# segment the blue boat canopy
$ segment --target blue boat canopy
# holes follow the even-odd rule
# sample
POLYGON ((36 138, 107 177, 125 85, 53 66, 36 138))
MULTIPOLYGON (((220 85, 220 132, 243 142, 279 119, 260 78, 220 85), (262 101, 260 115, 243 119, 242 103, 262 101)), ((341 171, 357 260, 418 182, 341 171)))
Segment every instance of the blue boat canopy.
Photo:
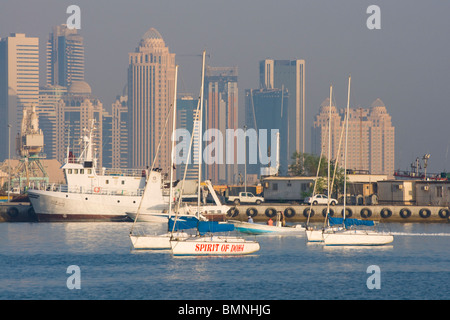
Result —
POLYGON ((374 226, 374 221, 370 220, 364 220, 348 218, 344 220, 345 219, 341 218, 329 217, 329 221, 331 226, 336 225, 340 225, 344 224, 346 228, 355 225, 374 226))
POLYGON ((233 224, 225 223, 220 223, 217 221, 199 221, 198 228, 199 233, 202 235, 207 234, 205 233, 224 232, 232 231, 234 230, 234 226, 233 224))
POLYGON ((198 229, 198 232, 202 235, 209 233, 234 231, 234 225, 227 223, 220 223, 217 221, 200 221, 195 217, 188 217, 182 216, 184 217, 178 217, 175 223, 175 218, 169 218, 168 229, 170 231, 174 230, 175 231, 190 229, 198 229))
POLYGON ((196 217, 192 216, 193 217, 186 217, 182 216, 184 217, 178 217, 175 223, 175 218, 171 218, 169 219, 168 230, 170 231, 174 230, 175 231, 197 228, 199 221, 196 217), (174 227, 175 224, 175 229, 174 227))

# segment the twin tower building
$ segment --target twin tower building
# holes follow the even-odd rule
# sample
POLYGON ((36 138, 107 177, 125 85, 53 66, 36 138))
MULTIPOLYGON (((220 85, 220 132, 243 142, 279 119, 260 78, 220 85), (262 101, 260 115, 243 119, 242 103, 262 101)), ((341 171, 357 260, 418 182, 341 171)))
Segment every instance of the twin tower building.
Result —
MULTIPOLYGON (((170 166, 170 140, 172 132, 171 121, 166 121, 172 109, 175 86, 175 53, 171 53, 159 32, 152 27, 144 34, 134 52, 129 53, 127 84, 110 109, 106 110, 100 100, 93 95, 91 88, 84 80, 84 45, 82 36, 63 25, 54 27, 47 43, 47 73, 45 86, 39 86, 39 39, 19 34, 13 34, 0 40, 0 113, 0 162, 8 156, 8 137, 12 142, 17 133, 23 107, 35 106, 40 126, 44 133, 45 151, 47 158, 55 158, 62 162, 66 156, 67 146, 77 153, 75 142, 86 127, 95 119, 95 132, 96 152, 100 167, 143 168, 151 166, 157 152, 156 166, 166 171, 170 166)), ((258 89, 246 89, 241 102, 238 89, 238 67, 214 67, 207 64, 205 72, 203 130, 218 129, 225 135, 225 130, 254 129, 278 130, 279 134, 279 156, 277 160, 277 170, 282 174, 286 174, 294 151, 305 152, 305 128, 312 128, 312 150, 319 154, 323 144, 324 131, 328 124, 319 113, 313 123, 305 124, 305 60, 280 60, 266 59, 259 62, 260 83, 258 89)), ((384 128, 367 130, 361 127, 359 132, 364 132, 364 139, 357 143, 361 151, 355 164, 358 168, 393 173, 393 128, 386 110, 380 107, 381 102, 377 100, 375 110, 354 111, 353 118, 369 119, 372 127, 378 124, 384 128), (362 154, 370 151, 369 143, 377 146, 377 154, 364 155, 371 159, 364 159, 362 154), (381 115, 382 121, 372 119, 376 114, 381 115), (382 139, 377 144, 369 140, 382 139), (377 164, 376 157, 380 158, 381 164, 377 164)), ((204 178, 216 183, 237 183, 243 176, 243 165, 238 163, 210 164, 202 170, 204 178)), ((177 95, 177 128, 184 128, 192 132, 199 97, 198 92, 191 95, 177 95)), ((259 177, 263 164, 248 164, 245 169, 249 177, 259 177)), ((264 150, 258 150, 269 154, 276 151, 269 137, 264 150)), ((177 176, 182 178, 184 166, 177 166, 177 176)), ((190 79, 197 82, 200 89, 200 79, 190 79)), ((192 164, 187 170, 196 170, 192 164)), ((201 62, 199 58, 198 67, 200 74, 201 62)))

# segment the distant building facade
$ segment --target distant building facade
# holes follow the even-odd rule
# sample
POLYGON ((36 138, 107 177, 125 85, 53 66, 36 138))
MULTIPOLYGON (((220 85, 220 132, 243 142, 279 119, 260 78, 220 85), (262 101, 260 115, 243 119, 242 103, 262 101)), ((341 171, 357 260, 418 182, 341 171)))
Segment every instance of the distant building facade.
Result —
POLYGON ((144 168, 151 165, 155 157, 158 144, 162 141, 156 161, 156 166, 167 172, 170 166, 170 140, 172 129, 171 121, 164 132, 165 120, 174 101, 175 73, 175 54, 170 52, 162 37, 156 29, 151 28, 144 35, 135 51, 129 54, 128 79, 128 127, 129 159, 128 163, 131 168, 144 168))
POLYGON ((44 153, 48 159, 57 159, 57 142, 58 120, 58 110, 57 110, 59 103, 67 93, 67 89, 68 88, 56 85, 54 86, 48 86, 40 88, 39 97, 39 104, 35 109, 39 119, 39 123, 44 135, 44 153))
POLYGON ((103 157, 102 142, 103 127, 102 125, 103 105, 100 101, 92 95, 91 88, 85 81, 73 81, 66 95, 58 102, 57 109, 57 153, 56 157, 59 162, 64 163, 67 156, 67 150, 69 149, 75 157, 79 156, 83 149, 82 137, 87 135, 87 131, 94 125, 93 142, 94 146, 93 150, 94 156, 98 159, 97 166, 102 168, 102 155, 103 157))
MULTIPOLYGON (((288 138, 287 131, 289 119, 288 114, 289 94, 287 89, 249 89, 245 91, 245 122, 248 129, 255 129, 259 134, 259 130, 267 130, 267 138, 260 136, 258 137, 267 141, 259 141, 261 146, 266 146, 267 150, 258 150, 260 152, 276 157, 277 145, 272 145, 271 136, 273 130, 278 130, 280 142, 279 163, 279 173, 286 176, 291 157, 288 153, 288 138)), ((260 176, 262 167, 276 167, 277 163, 271 163, 264 166, 259 162, 256 164, 247 164, 247 173, 254 174, 260 176)))
MULTIPOLYGON (((384 174, 389 176, 393 176, 395 167, 395 128, 392 124, 391 116, 387 112, 385 105, 380 99, 374 101, 369 109, 350 109, 348 132, 347 163, 347 169, 361 170, 366 171, 372 174, 384 174)), ((315 117, 314 123, 312 129, 312 152, 317 155, 322 154, 328 158, 328 130, 330 103, 328 97, 322 104, 319 113, 315 117)), ((345 109, 338 111, 332 103, 331 108, 331 159, 337 159, 339 166, 343 167, 344 163, 344 127, 345 109)))
MULTIPOLYGON (((187 95, 177 99, 177 105, 176 128, 187 130, 192 137, 194 130, 194 120, 197 119, 197 110, 199 99, 193 99, 192 96, 187 95)), ((189 158, 189 163, 186 170, 186 162, 188 159, 188 153, 176 155, 180 159, 176 166, 176 179, 182 180, 186 171, 186 180, 198 180, 198 163, 193 162, 193 150, 191 150, 191 154, 189 158)), ((178 149, 189 150, 190 140, 178 141, 177 147, 178 149)))
POLYGON ((19 132, 22 119, 23 108, 27 106, 37 106, 39 99, 39 38, 35 37, 28 37, 22 33, 12 33, 11 35, 0 40, 0 147, 0 162, 8 157, 8 146, 9 148, 8 136, 10 136, 11 155, 15 155, 15 142, 16 136, 19 132), (8 131, 8 125, 11 125, 10 135, 8 131))
POLYGON ((286 135, 288 149, 287 152, 290 158, 295 151, 304 153, 305 151, 305 87, 305 60, 283 60, 265 59, 260 62, 260 88, 265 89, 278 89, 287 90, 289 94, 289 99, 287 115, 288 119, 286 130, 286 135))
POLYGON ((112 105, 112 116, 111 149, 112 156, 111 163, 111 168, 128 168, 128 153, 129 149, 128 138, 128 110, 127 101, 128 99, 126 95, 117 96, 116 100, 112 105))
MULTIPOLYGON (((206 71, 204 88, 205 92, 206 105, 204 109, 203 121, 204 125, 203 131, 206 132, 205 137, 206 140, 205 145, 214 144, 213 149, 218 151, 219 145, 219 141, 214 139, 208 135, 207 129, 218 129, 225 139, 227 129, 238 130, 238 114, 239 110, 238 101, 238 71, 237 67, 215 67, 207 66, 206 71)), ((237 182, 238 172, 238 166, 237 161, 227 165, 225 156, 223 158, 223 164, 211 164, 205 165, 205 178, 211 180, 213 184, 233 183, 237 182)), ((223 143, 223 147, 222 154, 225 155, 225 145, 223 143)), ((205 163, 209 160, 205 158, 205 163)), ((234 154, 238 152, 235 149, 234 154)))
POLYGON ((47 43, 47 74, 46 81, 47 85, 56 85, 68 87, 71 85, 72 81, 84 81, 85 79, 84 41, 82 36, 78 34, 77 29, 70 29, 65 25, 59 25, 53 27, 47 43))

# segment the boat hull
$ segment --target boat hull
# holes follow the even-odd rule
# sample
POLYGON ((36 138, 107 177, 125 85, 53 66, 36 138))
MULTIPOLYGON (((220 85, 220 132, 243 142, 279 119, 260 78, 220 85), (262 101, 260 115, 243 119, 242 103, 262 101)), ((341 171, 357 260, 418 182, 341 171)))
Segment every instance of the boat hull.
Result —
POLYGON ((342 245, 353 246, 376 246, 385 245, 389 244, 393 242, 393 236, 389 234, 385 234, 372 231, 356 230, 345 230, 332 233, 324 233, 323 238, 324 244, 328 246, 338 246, 342 245))
POLYGON ((299 225, 292 227, 273 226, 260 224, 229 220, 230 223, 234 225, 236 230, 243 233, 250 234, 302 234, 306 229, 299 225))
POLYGON ((310 242, 323 242, 323 231, 321 230, 316 230, 310 229, 312 230, 307 229, 306 232, 307 240, 310 242))
POLYGON ((41 190, 29 190, 29 198, 37 217, 38 221, 43 222, 87 221, 131 221, 126 212, 128 211, 137 210, 141 197, 137 196, 104 195, 47 191, 41 190))
POLYGON ((174 233, 176 234, 169 233, 159 235, 130 235, 130 239, 133 247, 136 250, 171 250, 171 241, 174 240, 186 239, 191 236, 186 233, 174 233))
POLYGON ((168 213, 155 212, 153 213, 148 212, 137 214, 137 212, 126 212, 127 215, 131 220, 139 222, 163 223, 167 223, 169 217, 168 213))
POLYGON ((327 227, 323 229, 318 229, 308 228, 306 231, 307 240, 310 242, 323 242, 324 240, 324 234, 328 234, 333 233, 344 229, 340 226, 334 226, 332 227, 327 227))
POLYGON ((242 238, 234 237, 205 236, 203 237, 195 237, 184 240, 175 241, 171 241, 172 253, 175 256, 231 256, 251 254, 260 250, 260 246, 258 242, 254 241, 249 241, 242 238))

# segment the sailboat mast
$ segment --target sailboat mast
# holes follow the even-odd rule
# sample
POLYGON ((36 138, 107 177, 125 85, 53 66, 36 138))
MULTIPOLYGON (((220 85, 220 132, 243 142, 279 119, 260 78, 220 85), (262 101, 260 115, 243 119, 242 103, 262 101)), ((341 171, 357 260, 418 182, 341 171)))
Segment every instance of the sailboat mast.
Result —
POLYGON ((329 113, 329 117, 328 136, 328 167, 327 188, 328 193, 327 198, 327 214, 329 214, 330 208, 330 198, 331 196, 329 190, 330 192, 330 170, 331 150, 331 115, 332 95, 332 86, 330 86, 330 96, 329 113))
POLYGON ((176 118, 176 114, 177 110, 176 106, 177 92, 177 81, 178 69, 178 65, 176 65, 175 70, 175 81, 174 88, 173 107, 173 111, 172 109, 173 115, 172 128, 171 141, 172 139, 171 152, 170 182, 169 203, 169 219, 171 216, 172 211, 173 193, 173 178, 174 156, 174 146, 175 138, 176 118))
POLYGON ((347 161, 347 153, 348 133, 349 112, 350 88, 351 84, 351 76, 349 76, 348 85, 348 97, 346 115, 346 119, 345 117, 346 123, 345 146, 344 157, 344 189, 343 210, 343 218, 345 221, 346 209, 346 195, 347 197, 346 188, 346 181, 347 161))
POLYGON ((198 172, 198 189, 197 191, 198 195, 197 203, 198 205, 197 210, 198 218, 200 215, 200 201, 201 179, 202 157, 202 143, 201 145, 202 140, 201 136, 202 130, 202 123, 203 107, 204 93, 205 63, 205 59, 206 51, 204 50, 202 54, 202 66, 201 79, 200 102, 200 111, 198 115, 198 163, 199 167, 198 172))

